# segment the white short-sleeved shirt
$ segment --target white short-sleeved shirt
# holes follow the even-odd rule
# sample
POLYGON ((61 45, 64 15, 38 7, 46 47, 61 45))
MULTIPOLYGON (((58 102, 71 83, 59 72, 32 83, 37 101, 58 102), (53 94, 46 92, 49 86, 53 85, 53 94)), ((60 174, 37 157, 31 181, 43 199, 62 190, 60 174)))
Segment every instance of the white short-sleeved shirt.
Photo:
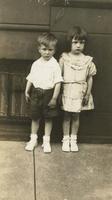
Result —
POLYGON ((61 75, 61 72, 60 67, 56 59, 53 56, 50 60, 46 61, 42 59, 44 58, 41 57, 32 64, 30 73, 29 74, 29 75, 25 78, 33 84, 36 89, 38 87, 44 89, 49 89, 54 88, 55 84, 63 81, 63 79, 61 75))

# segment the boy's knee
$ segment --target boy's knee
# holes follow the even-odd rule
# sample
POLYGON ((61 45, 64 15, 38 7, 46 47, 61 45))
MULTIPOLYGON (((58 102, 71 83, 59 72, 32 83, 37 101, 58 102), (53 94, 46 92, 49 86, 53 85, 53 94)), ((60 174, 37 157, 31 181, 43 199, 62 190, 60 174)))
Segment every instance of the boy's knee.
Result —
POLYGON ((67 112, 64 112, 64 119, 67 121, 69 121, 71 116, 71 113, 67 112))
POLYGON ((77 121, 78 119, 79 121, 79 113, 73 113, 72 115, 72 119, 77 121))

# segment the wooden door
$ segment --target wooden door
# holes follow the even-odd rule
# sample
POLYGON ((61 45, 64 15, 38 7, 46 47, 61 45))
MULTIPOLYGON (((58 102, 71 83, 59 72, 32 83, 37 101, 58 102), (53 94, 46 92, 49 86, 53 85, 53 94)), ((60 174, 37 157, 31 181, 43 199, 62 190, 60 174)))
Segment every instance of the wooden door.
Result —
POLYGON ((79 25, 83 27, 88 31, 89 35, 89 40, 87 50, 88 54, 94 57, 94 61, 96 65, 97 69, 97 74, 94 79, 94 83, 92 92, 94 97, 95 107, 95 111, 85 112, 81 113, 81 119, 80 132, 79 137, 80 141, 99 142, 112 142, 112 83, 112 28, 111 24, 112 18, 112 1, 97 1, 93 0, 89 1, 84 1, 86 0, 80 1, 71 0, 66 2, 62 1, 57 1, 52 4, 51 11, 51 16, 50 27, 53 32, 59 37, 60 43, 60 54, 64 46, 65 40, 64 40, 66 32, 74 25, 79 25))
MULTIPOLYGON (((112 15, 112 0, 66 0, 56 0, 46 1, 46 5, 39 4, 35 1, 11 0, 9 4, 9 0, 0 1, 0 137, 6 133, 7 138, 11 136, 16 139, 19 138, 24 138, 25 133, 29 133, 28 127, 29 123, 27 120, 29 115, 27 109, 24 98, 25 78, 30 68, 31 64, 38 56, 37 51, 36 40, 38 33, 50 30, 56 34, 59 39, 59 47, 57 52, 58 58, 65 46, 65 35, 69 28, 74 25, 79 25, 84 27, 89 32, 89 41, 87 51, 93 57, 97 67, 97 74, 94 80, 93 93, 95 105, 95 110, 92 112, 83 112, 81 115, 81 121, 79 137, 80 141, 99 142, 112 142, 112 90, 111 88, 112 80, 111 76, 112 72, 112 29, 111 25, 112 15), (12 127, 13 123, 14 130, 12 127), (26 129, 24 128, 26 124, 26 129)), ((57 129, 57 124, 55 124, 55 125, 57 129)))

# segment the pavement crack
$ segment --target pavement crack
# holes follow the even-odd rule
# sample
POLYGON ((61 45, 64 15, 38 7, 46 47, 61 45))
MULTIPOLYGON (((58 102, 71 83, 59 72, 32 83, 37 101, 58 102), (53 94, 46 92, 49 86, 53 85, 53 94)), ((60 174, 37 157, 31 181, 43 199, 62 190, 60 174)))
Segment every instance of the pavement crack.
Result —
POLYGON ((36 167, 35 158, 35 151, 33 151, 33 160, 34 172, 34 200, 37 200, 36 195, 36 174, 35 165, 36 167))

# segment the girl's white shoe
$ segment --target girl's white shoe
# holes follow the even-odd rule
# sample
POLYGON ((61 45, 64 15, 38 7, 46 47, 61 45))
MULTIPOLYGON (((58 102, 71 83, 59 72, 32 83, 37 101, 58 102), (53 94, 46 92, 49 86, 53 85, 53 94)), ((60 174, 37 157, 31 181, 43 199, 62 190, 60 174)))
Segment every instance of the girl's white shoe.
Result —
POLYGON ((75 135, 71 135, 70 142, 70 147, 72 152, 78 152, 79 151, 77 143, 77 136, 75 135))
POLYGON ((31 134, 30 138, 31 138, 29 142, 28 141, 25 147, 25 150, 29 151, 33 151, 34 149, 37 145, 37 135, 35 134, 31 134))
POLYGON ((70 145, 69 141, 69 139, 70 141, 69 136, 64 136, 62 142, 62 151, 66 152, 70 152, 70 145))

